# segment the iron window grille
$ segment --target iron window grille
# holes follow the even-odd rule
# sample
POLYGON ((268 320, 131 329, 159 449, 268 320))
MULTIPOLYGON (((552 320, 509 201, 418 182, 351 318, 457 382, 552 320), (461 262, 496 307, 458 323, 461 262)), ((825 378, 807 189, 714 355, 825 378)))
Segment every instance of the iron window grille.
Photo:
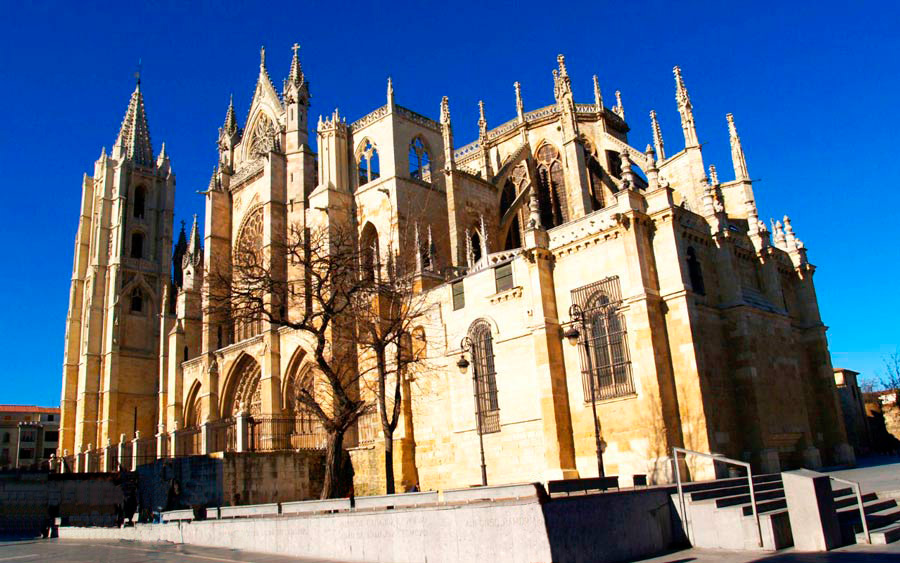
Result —
POLYGON ((591 402, 591 379, 593 379, 595 400, 602 400, 635 394, 627 338, 626 322, 621 310, 621 294, 618 276, 613 276, 571 291, 573 303, 579 306, 583 312, 582 322, 578 340, 581 359, 583 387, 585 402, 591 402))
POLYGON ((483 320, 477 322, 471 327, 469 334, 472 344, 473 367, 475 371, 475 398, 478 403, 477 416, 477 429, 479 434, 495 433, 500 431, 499 416, 499 407, 497 393, 496 375, 490 325, 483 320))

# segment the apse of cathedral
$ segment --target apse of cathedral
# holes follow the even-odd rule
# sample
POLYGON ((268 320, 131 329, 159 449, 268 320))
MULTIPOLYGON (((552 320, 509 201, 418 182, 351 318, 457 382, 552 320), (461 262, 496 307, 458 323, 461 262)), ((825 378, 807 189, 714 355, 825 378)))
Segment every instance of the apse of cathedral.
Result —
MULTIPOLYGON (((154 157, 140 84, 135 88, 113 149, 96 160, 93 176, 84 176, 67 325, 62 404, 61 450, 80 452, 137 436, 157 442, 157 456, 171 455, 176 432, 227 424, 239 415, 293 419, 304 447, 316 447, 320 431, 295 400, 297 386, 311 386, 316 376, 305 334, 263 321, 237 323, 209 311, 209 276, 228 272, 238 251, 250 250, 276 262, 279 245, 291 231, 338 227, 354 232, 361 248, 373 249, 372 269, 387 268, 393 255, 414 256, 416 289, 430 305, 414 337, 429 359, 429 369, 404 382, 402 421, 394 435, 396 485, 440 488, 480 483, 481 464, 492 484, 612 474, 626 485, 635 474, 654 482, 670 481, 673 446, 745 459, 764 472, 852 460, 837 400, 824 323, 819 316, 811 262, 788 217, 767 223, 759 217, 742 142, 731 113, 715 126, 730 143, 733 174, 705 165, 690 97, 681 69, 674 68, 675 104, 682 126, 665 144, 655 111, 635 121, 652 132, 653 144, 641 149, 628 144, 629 127, 620 92, 605 101, 596 75, 591 98, 577 103, 563 55, 540 88, 553 88, 554 104, 526 110, 520 83, 514 83, 515 114, 508 122, 489 127, 480 101, 477 140, 456 145, 448 96, 436 103, 434 119, 397 104, 390 80, 383 105, 350 123, 337 110, 314 121, 315 151, 309 135, 310 87, 296 48, 280 93, 270 77, 263 49, 252 103, 243 124, 230 103, 217 137, 218 159, 206 190, 202 233, 197 221, 173 243, 174 172, 164 146, 154 157)), ((384 439, 375 416, 365 416, 345 442, 361 479, 376 493, 384 439)), ((232 447, 225 440, 197 454, 232 447)))

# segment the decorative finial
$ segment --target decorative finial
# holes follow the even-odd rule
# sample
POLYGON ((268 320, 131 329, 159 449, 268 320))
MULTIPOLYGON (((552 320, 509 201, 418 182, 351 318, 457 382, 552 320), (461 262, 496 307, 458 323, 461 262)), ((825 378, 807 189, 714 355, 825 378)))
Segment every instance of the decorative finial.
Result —
POLYGON ((387 80, 387 100, 388 106, 394 106, 394 90, 391 77, 389 76, 387 80))
POLYGON ((672 69, 676 80, 676 99, 681 120, 685 141, 685 146, 690 147, 699 146, 698 142, 690 98, 684 83, 680 67, 676 66, 672 69))
POLYGON ((441 123, 449 125, 451 120, 450 115, 449 100, 447 96, 443 96, 441 103, 441 123))
POLYGON ((712 185, 719 185, 719 181, 716 168, 714 164, 710 164, 709 169, 709 175, 710 181, 712 185))
POLYGON ((651 109, 650 114, 653 138, 657 160, 659 162, 665 161, 664 144, 661 129, 657 120, 657 115, 655 111, 651 109))
POLYGON ((597 111, 602 111, 603 107, 603 101, 598 76, 594 74, 593 78, 594 96, 594 101, 597 111))
POLYGON ((618 90, 616 90, 615 94, 617 105, 614 109, 619 116, 624 120, 625 116, 624 108, 621 97, 621 92, 618 90))
POLYGON ((559 68, 559 77, 563 77, 567 76, 567 71, 565 62, 565 58, 563 54, 558 54, 557 59, 558 64, 559 68))
POLYGON ((733 165, 736 180, 749 181, 749 175, 740 137, 738 135, 732 113, 727 113, 726 117, 728 125, 733 165))
POLYGON ((480 99, 478 103, 479 109, 479 119, 478 123, 479 129, 479 135, 482 140, 486 139, 487 129, 487 124, 484 111, 484 102, 480 99))
POLYGON ((265 46, 261 46, 260 53, 260 65, 261 67, 265 67, 265 46))
POLYGON ((137 66, 137 70, 134 74, 134 76, 136 80, 136 88, 140 88, 141 81, 142 61, 140 57, 137 66))
POLYGON ((517 115, 521 120, 524 114, 524 107, 521 95, 520 83, 517 80, 514 85, 516 99, 516 103, 517 115))

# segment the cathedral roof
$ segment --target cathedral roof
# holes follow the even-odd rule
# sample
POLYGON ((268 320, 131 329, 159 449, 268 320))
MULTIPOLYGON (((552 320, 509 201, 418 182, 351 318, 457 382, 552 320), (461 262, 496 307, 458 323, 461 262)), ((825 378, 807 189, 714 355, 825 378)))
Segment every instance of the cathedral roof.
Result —
POLYGON ((142 94, 139 81, 132 95, 116 141, 116 146, 122 149, 122 155, 137 164, 148 166, 152 166, 154 162, 153 153, 142 94))

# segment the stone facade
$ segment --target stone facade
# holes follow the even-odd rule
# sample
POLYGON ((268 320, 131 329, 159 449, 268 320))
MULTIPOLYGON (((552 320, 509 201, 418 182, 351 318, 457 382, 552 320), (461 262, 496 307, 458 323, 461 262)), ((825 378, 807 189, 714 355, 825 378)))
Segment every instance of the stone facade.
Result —
MULTIPOLYGON (((614 108, 605 106, 596 76, 591 103, 576 103, 563 56, 553 71, 554 105, 525 112, 520 84, 515 83, 516 117, 489 129, 481 105, 478 140, 457 149, 447 97, 436 120, 397 105, 390 80, 385 104, 350 124, 336 111, 316 123, 317 154, 308 140, 309 87, 296 51, 280 95, 269 77, 263 50, 253 100, 242 129, 230 104, 218 138, 219 159, 206 193, 204 234, 196 224, 177 244, 172 277, 166 252, 135 262, 127 253, 135 185, 153 190, 148 237, 161 250, 169 241, 174 182, 166 156, 153 160, 149 145, 137 151, 125 125, 112 157, 101 155, 94 178, 87 178, 72 290, 63 396, 64 447, 77 449, 126 428, 137 405, 137 428, 165 435, 249 411, 252 415, 296 416, 293 388, 316 376, 304 334, 262 322, 237 325, 209 312, 209 275, 229 276, 235 248, 249 248, 284 268, 285 277, 303 283, 277 250, 290 229, 349 228, 358 233, 361 247, 376 249, 375 267, 389 263, 389 256, 416 257, 418 284, 430 307, 414 337, 427 356, 429 368, 403 384, 407 408, 394 439, 397 489, 417 485, 426 490, 480 484, 482 449, 489 484, 598 475, 598 442, 605 474, 619 474, 625 485, 637 473, 656 483, 670 479, 672 446, 747 459, 762 471, 852 461, 812 277, 815 270, 787 217, 768 226, 760 221, 741 141, 731 114, 727 120, 735 179, 720 181, 715 168, 704 163, 689 95, 679 68, 674 71, 685 148, 668 153, 654 112, 650 114, 655 145, 642 151, 628 144, 629 127, 618 91, 614 108), (120 309, 137 286, 147 295, 146 319, 120 309)), ((384 449, 369 418, 349 440, 361 490, 377 493, 384 449)), ((144 115, 139 88, 131 100, 144 115)))

